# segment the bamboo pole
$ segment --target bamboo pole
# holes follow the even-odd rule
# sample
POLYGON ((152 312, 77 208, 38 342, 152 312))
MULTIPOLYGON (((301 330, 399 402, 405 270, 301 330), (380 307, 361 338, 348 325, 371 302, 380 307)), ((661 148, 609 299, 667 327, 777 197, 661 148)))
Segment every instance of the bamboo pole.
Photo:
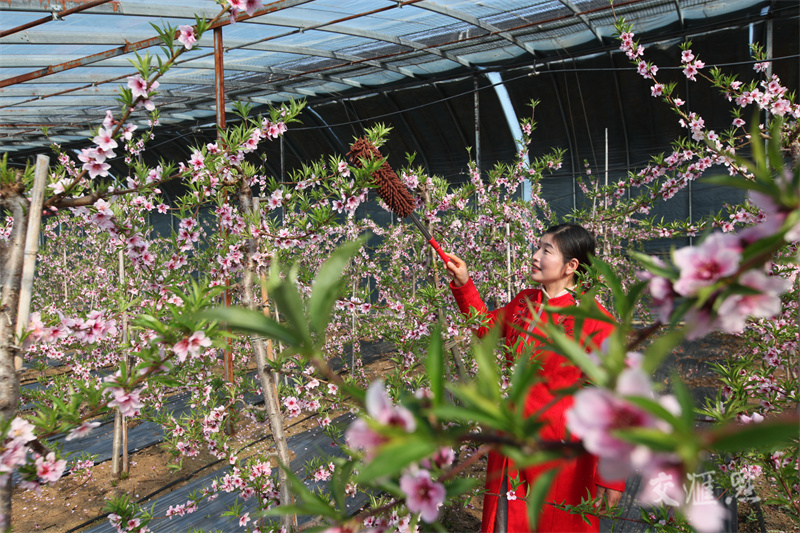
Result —
MULTIPOLYGON (((263 272, 259 272, 259 278, 261 286, 261 298, 262 312, 266 317, 270 317, 270 312, 268 291, 266 287, 266 276, 263 272)), ((266 339, 266 354, 269 361, 274 362, 275 358, 274 348, 272 339, 266 339)), ((253 197, 253 208, 256 215, 256 220, 259 225, 261 222, 260 197, 253 197)), ((278 372, 273 371, 272 375, 275 388, 275 395, 278 397, 277 388, 280 384, 280 377, 278 372)), ((275 320, 279 322, 279 318, 277 314, 277 307, 275 310, 275 320)), ((279 346, 279 351, 282 351, 282 347, 279 346)))
POLYGON ((507 220, 505 224, 506 234, 506 250, 507 284, 507 300, 509 301, 513 298, 512 289, 512 281, 511 252, 511 245, 510 228, 510 224, 507 220))
MULTIPOLYGON (((28 203, 23 193, 21 192, 6 198, 0 197, 0 205, 9 210, 14 218, 10 245, 5 254, 0 255, 4 263, 0 269, 0 278, 2 282, 2 292, 0 298, 0 309, 7 309, 8 312, 0 313, 0 419, 6 422, 11 420, 16 415, 19 397, 19 374, 15 369, 15 357, 20 349, 14 338, 16 311, 18 307, 24 249, 24 240, 27 222, 24 216, 24 210, 28 203)), ((0 482, 0 514, 9 517, 8 528, 12 514, 12 495, 13 489, 12 476, 6 475, 4 482, 0 482)))
POLYGON ((122 445, 122 423, 123 425, 122 415, 117 407, 114 411, 115 415, 114 422, 114 430, 112 440, 112 456, 111 475, 115 478, 119 478, 121 472, 120 453, 122 445))
MULTIPOLYGON (((283 417, 281 412, 279 398, 275 392, 273 379, 268 368, 265 344, 262 339, 253 335, 251 340, 257 365, 257 371, 261 386, 268 420, 276 448, 278 459, 284 466, 289 467, 291 459, 283 424, 283 417)), ((254 282, 257 277, 254 256, 258 249, 258 240, 252 237, 245 240, 245 265, 242 283, 242 306, 255 311, 258 307, 254 295, 254 282)), ((245 179, 241 179, 238 196, 240 208, 245 217, 253 212, 252 192, 245 179)), ((288 477, 282 467, 279 471, 279 501, 281 506, 291 506, 294 502, 293 496, 290 490, 288 477)), ((297 515, 284 515, 281 519, 282 526, 288 531, 292 530, 297 524, 297 515)))
MULTIPOLYGON (((32 293, 33 280, 35 272, 41 222, 42 208, 49 170, 49 157, 39 154, 36 161, 33 191, 29 210, 22 271, 22 279, 20 289, 15 332, 18 339, 28 325, 32 293)), ((15 359, 15 367, 18 372, 22 368, 23 360, 21 354, 16 354, 15 359)))
MULTIPOLYGON (((604 197, 604 212, 607 213, 609 205, 608 193, 609 175, 609 166, 608 153, 609 149, 608 136, 608 128, 606 128, 604 136, 605 140, 605 183, 606 191, 604 197)), ((606 224, 604 224, 604 241, 603 246, 604 258, 606 261, 610 253, 610 249, 608 233, 608 228, 606 224)))
MULTIPOLYGON (((356 309, 354 308, 351 313, 352 344, 351 345, 351 363, 350 367, 351 375, 355 376, 355 362, 356 358, 355 354, 356 350, 356 343, 359 342, 357 335, 356 309)), ((353 302, 356 302, 356 292, 357 286, 356 277, 357 273, 354 274, 352 294, 353 302)))
MULTIPOLYGON (((129 460, 127 450, 127 422, 120 412, 119 407, 115 411, 114 431, 112 441, 112 460, 111 473, 113 477, 119 478, 123 472, 128 474, 129 470, 129 460), (120 462, 120 455, 122 459, 120 462)), ((121 248, 118 252, 118 285, 123 291, 125 286, 124 254, 121 248)), ((124 311, 122 317, 123 322, 121 333, 123 346, 127 341, 127 321, 124 311)), ((123 360, 120 364, 127 365, 127 361, 123 360)))

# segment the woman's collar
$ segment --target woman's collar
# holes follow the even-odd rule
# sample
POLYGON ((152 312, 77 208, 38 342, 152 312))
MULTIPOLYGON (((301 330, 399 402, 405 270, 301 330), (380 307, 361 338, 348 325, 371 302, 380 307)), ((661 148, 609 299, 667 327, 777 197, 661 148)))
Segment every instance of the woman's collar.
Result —
POLYGON ((576 285, 565 288, 555 295, 551 296, 543 286, 541 289, 545 297, 545 300, 548 300, 561 297, 569 293, 575 289, 576 285))

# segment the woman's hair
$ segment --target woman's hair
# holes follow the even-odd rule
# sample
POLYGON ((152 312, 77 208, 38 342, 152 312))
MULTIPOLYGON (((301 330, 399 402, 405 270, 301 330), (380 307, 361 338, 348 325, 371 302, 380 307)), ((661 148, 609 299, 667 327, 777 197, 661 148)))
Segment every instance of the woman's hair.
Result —
POLYGON ((566 262, 572 259, 577 259, 579 263, 577 272, 582 273, 586 273, 586 268, 590 263, 590 257, 595 254, 596 245, 594 237, 587 230, 581 226, 576 224, 560 224, 547 229, 545 233, 551 235, 554 243, 563 256, 566 262))

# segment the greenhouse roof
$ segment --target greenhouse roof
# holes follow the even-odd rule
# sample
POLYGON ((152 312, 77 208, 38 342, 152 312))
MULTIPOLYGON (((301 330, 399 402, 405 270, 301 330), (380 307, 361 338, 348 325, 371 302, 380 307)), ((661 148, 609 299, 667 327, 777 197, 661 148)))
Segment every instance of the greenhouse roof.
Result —
MULTIPOLYGON (((243 12, 234 21, 225 15, 217 25, 217 38, 222 38, 226 102, 239 100, 272 105, 293 98, 340 98, 398 86, 455 78, 486 70, 526 67, 534 70, 552 61, 615 49, 614 16, 635 20, 638 35, 680 36, 694 25, 709 29, 710 24, 742 23, 742 13, 759 15, 770 2, 751 0, 627 0, 611 5, 608 0, 281 0, 264 4, 250 16, 243 12)), ((2 0, 0 23, 0 151, 28 150, 48 143, 41 130, 47 126, 52 141, 66 143, 85 140, 102 121, 108 109, 117 109, 119 88, 136 71, 130 64, 136 53, 158 55, 160 40, 152 24, 193 25, 196 17, 214 18, 222 8, 212 0, 2 0)), ((174 67, 160 81, 156 102, 164 124, 213 124, 215 120, 215 31, 208 31, 192 50, 181 56, 174 67)), ((134 121, 147 122, 145 110, 135 113, 134 121)))

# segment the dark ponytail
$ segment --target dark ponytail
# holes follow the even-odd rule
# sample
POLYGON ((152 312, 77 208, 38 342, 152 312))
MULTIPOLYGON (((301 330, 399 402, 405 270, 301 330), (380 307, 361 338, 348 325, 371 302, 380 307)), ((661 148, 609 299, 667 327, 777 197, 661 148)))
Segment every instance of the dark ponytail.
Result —
POLYGON ((575 224, 561 224, 548 228, 545 234, 551 235, 555 245, 564 257, 565 261, 569 261, 574 258, 578 260, 579 264, 577 272, 582 273, 586 273, 586 268, 590 263, 590 257, 595 254, 596 245, 594 237, 582 226, 575 224))

